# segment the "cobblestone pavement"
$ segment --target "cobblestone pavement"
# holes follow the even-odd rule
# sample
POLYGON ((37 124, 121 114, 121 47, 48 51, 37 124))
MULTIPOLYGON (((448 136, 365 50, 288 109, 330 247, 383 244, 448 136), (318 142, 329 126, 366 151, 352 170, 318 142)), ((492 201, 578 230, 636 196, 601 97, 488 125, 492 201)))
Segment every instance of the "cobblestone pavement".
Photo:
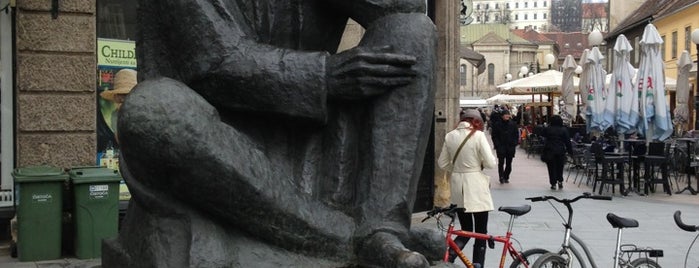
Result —
MULTIPOLYGON (((672 185, 673 195, 668 195, 659 190, 645 197, 634 193, 625 196, 605 190, 601 194, 613 196, 613 201, 581 200, 573 204, 574 211, 573 228, 575 234, 586 242, 592 253, 598 267, 613 267, 612 261, 616 239, 616 230, 606 221, 606 214, 611 212, 623 217, 633 218, 639 221, 639 228, 625 229, 622 243, 633 243, 641 247, 662 248, 666 257, 657 259, 661 267, 683 268, 686 251, 696 234, 683 231, 676 226, 672 217, 675 210, 681 210, 684 222, 699 226, 699 195, 691 195, 686 192, 677 195, 673 193, 687 185, 685 181, 680 181, 681 186, 672 185)), ((505 235, 510 216, 496 209, 501 206, 514 206, 528 204, 532 206, 531 212, 516 219, 513 232, 518 244, 522 249, 543 248, 550 250, 559 249, 562 242, 564 230, 561 219, 554 209, 546 202, 532 203, 524 199, 527 197, 549 195, 565 198, 574 197, 585 192, 592 192, 591 185, 573 183, 575 172, 570 175, 562 190, 550 190, 546 165, 536 156, 528 157, 524 150, 518 148, 513 164, 513 170, 509 184, 499 184, 496 168, 485 172, 491 177, 491 190, 496 210, 489 214, 489 233, 505 235)), ((497 267, 502 247, 497 243, 495 249, 487 252, 486 267, 497 267)), ((415 226, 437 228, 433 219, 422 223, 425 213, 415 213, 413 220, 415 226)), ((699 245, 696 245, 691 254, 688 267, 699 267, 699 245)), ((567 211, 564 206, 557 205, 562 214, 567 218, 567 211)), ((464 252, 470 257, 472 241, 466 247, 464 252)), ((692 176, 692 184, 697 183, 692 176)), ((508 256, 507 264, 511 262, 508 256)), ((465 267, 457 261, 461 267, 465 267)))
MULTIPOLYGON (((674 211, 682 210, 684 221, 695 225, 699 224, 699 195, 691 195, 687 193, 668 195, 658 192, 645 197, 632 193, 626 196, 604 190, 603 195, 613 195, 613 201, 582 200, 574 204, 575 213, 573 225, 575 233, 587 243, 599 267, 612 267, 613 248, 615 244, 616 232, 607 221, 605 216, 609 212, 638 220, 640 224, 639 228, 627 229, 624 233, 623 242, 636 244, 643 247, 660 248, 664 250, 665 257, 659 259, 660 266, 673 268, 684 267, 684 257, 688 246, 694 238, 693 234, 682 231, 675 224, 672 218, 674 211)), ((496 170, 487 170, 486 173, 491 176, 491 188, 495 207, 531 204, 532 211, 516 220, 513 232, 518 247, 525 249, 538 247, 553 250, 559 247, 563 238, 563 228, 560 218, 554 209, 546 202, 530 203, 525 197, 552 195, 565 198, 573 197, 585 192, 591 192, 591 185, 573 183, 575 173, 565 182, 563 190, 550 190, 545 164, 536 156, 528 157, 522 149, 518 149, 513 165, 513 171, 509 184, 499 184, 496 170)), ((22 268, 39 267, 99 267, 100 259, 85 260, 67 259, 39 262, 27 262, 21 263, 10 257, 7 243, 0 243, 0 267, 22 268)), ((489 230, 491 234, 505 234, 509 217, 506 213, 492 211, 489 220, 489 230)), ((486 267, 497 267, 502 247, 498 243, 495 248, 487 253, 486 267)), ((420 222, 425 216, 424 212, 414 213, 413 222, 414 226, 437 228, 434 220, 420 222)), ((699 266, 699 244, 692 252, 689 263, 691 268, 699 266)), ((682 181, 680 186, 672 185, 673 192, 684 187, 686 182, 682 181)), ((465 253, 470 256, 472 241, 466 248, 465 253)), ((457 266, 464 267, 460 262, 457 266)), ((559 210, 566 208, 558 206, 559 210)))

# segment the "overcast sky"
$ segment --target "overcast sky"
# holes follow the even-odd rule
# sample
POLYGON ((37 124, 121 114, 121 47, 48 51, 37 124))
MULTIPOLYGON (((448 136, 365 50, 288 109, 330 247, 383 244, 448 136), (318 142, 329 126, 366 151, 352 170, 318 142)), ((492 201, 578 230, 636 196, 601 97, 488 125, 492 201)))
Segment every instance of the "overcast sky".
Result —
POLYGON ((584 0, 581 2, 586 3, 606 3, 609 1, 605 0, 584 0))

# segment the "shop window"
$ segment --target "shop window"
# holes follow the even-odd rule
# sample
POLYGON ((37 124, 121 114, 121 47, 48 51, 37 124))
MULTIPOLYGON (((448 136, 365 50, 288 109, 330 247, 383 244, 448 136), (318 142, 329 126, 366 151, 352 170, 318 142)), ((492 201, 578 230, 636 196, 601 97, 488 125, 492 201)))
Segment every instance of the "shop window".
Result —
POLYGON ((137 0, 97 0, 97 34, 98 38, 105 38, 127 40, 135 40, 137 22, 136 21, 137 0))
POLYGON ((96 73, 96 85, 97 99, 96 103, 97 141, 96 164, 118 170, 118 157, 119 145, 115 138, 116 132, 116 122, 119 108, 123 99, 133 86, 127 86, 136 84, 136 66, 135 45, 137 22, 137 0, 97 0, 97 45, 96 50, 98 63, 96 73))

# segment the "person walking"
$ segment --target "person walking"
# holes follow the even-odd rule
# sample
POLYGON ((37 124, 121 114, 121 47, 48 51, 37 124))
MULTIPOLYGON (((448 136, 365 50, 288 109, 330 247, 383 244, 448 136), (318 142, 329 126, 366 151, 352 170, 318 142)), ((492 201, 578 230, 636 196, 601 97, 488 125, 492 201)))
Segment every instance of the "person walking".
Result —
MULTIPOLYGON (((490 178, 482 172, 484 168, 494 168, 496 163, 483 129, 484 124, 479 113, 473 109, 462 110, 460 117, 460 121, 456 129, 446 134, 444 144, 438 160, 439 167, 451 172, 450 181, 451 203, 456 204, 459 209, 457 213, 462 230, 473 231, 480 233, 487 233, 488 212, 493 210, 493 203, 490 191, 490 178)), ((474 264, 479 264, 484 267, 486 240, 475 240, 472 258, 474 264)), ((459 236, 455 241, 462 249, 469 239, 459 236)), ((449 261, 453 262, 456 257, 455 252, 450 251, 449 261)))
POLYGON ((550 125, 542 130, 542 136, 545 140, 545 142, 542 154, 542 159, 547 165, 549 180, 551 186, 550 189, 555 190, 557 185, 559 190, 563 188, 563 170, 566 159, 566 152, 572 155, 572 146, 567 128, 563 126, 563 119, 558 115, 554 115, 550 120, 550 125))
POLYGON ((512 169, 512 162, 515 155, 516 146, 518 145, 519 137, 519 130, 517 125, 511 118, 511 113, 507 110, 503 110, 501 113, 501 119, 495 123, 492 129, 491 137, 496 151, 498 162, 498 167, 499 183, 509 183, 509 180, 512 169))

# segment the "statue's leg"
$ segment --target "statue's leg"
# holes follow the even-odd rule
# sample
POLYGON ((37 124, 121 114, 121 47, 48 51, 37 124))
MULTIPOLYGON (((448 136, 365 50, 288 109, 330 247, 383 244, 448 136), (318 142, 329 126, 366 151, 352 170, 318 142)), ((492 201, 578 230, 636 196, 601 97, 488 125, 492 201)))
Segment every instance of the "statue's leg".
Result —
MULTIPOLYGON (((427 16, 418 13, 390 15, 378 20, 368 28, 359 46, 373 47, 392 46, 395 52, 417 56, 417 63, 412 67, 418 74, 413 84, 392 90, 374 101, 368 125, 372 127, 363 134, 368 136, 369 144, 364 144, 369 152, 363 172, 359 177, 364 181, 360 183, 358 192, 361 208, 362 221, 357 233, 359 237, 378 237, 377 240, 390 241, 384 233, 391 234, 404 241, 408 239, 412 210, 429 135, 434 106, 434 90, 433 86, 436 57, 436 35, 435 26, 427 16)), ((406 253, 397 251, 394 255, 399 259, 406 253)), ((373 244, 370 238, 366 245, 373 244)), ((409 263, 400 267, 413 266, 409 263)))
MULTIPOLYGON (((159 78, 141 82, 130 94, 121 109, 118 125, 122 156, 135 180, 150 190, 166 194, 211 216, 261 239, 287 249, 324 255, 346 255, 347 245, 354 231, 354 219, 313 199, 310 195, 300 192, 291 174, 279 170, 278 166, 285 164, 274 161, 284 161, 282 157, 271 156, 263 143, 254 137, 249 137, 227 124, 222 122, 216 109, 184 84, 168 78, 159 78)), ((284 146, 274 142, 273 146, 284 146)))

